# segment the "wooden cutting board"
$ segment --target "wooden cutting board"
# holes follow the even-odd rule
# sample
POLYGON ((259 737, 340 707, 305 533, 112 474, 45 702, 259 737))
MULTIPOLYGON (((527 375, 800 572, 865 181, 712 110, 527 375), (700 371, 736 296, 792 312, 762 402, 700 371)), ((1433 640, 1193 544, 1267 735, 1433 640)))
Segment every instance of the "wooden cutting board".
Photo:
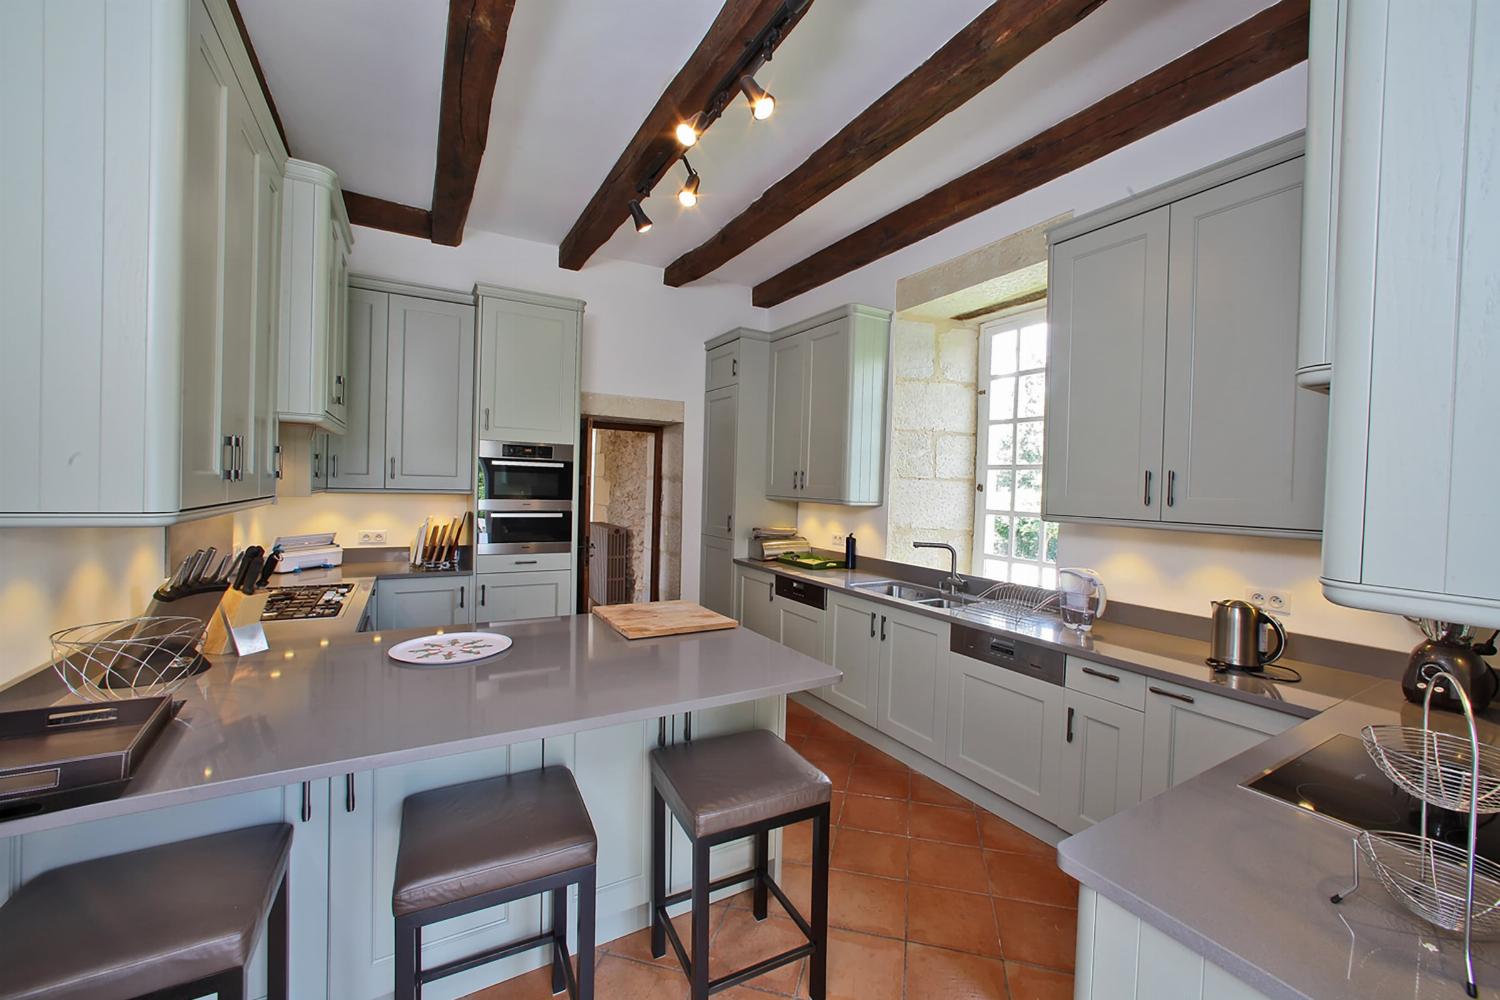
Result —
POLYGON ((739 625, 736 621, 689 601, 672 601, 616 605, 594 606, 593 612, 627 639, 649 638, 733 628, 739 625))

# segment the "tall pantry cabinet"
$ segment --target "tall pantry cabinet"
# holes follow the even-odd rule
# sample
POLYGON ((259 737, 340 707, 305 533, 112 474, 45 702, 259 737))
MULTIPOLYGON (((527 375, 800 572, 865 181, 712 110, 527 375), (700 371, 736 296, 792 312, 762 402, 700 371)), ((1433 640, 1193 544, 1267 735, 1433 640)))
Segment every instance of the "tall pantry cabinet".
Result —
POLYGON ((7 78, 0 95, 0 143, 6 150, 5 184, 0 185, 0 299, 6 309, 0 332, 0 524, 166 524, 197 513, 263 502, 276 488, 275 354, 279 292, 281 204, 286 153, 225 0, 91 0, 65 5, 39 0, 15 0, 0 7, 0 60, 7 78))

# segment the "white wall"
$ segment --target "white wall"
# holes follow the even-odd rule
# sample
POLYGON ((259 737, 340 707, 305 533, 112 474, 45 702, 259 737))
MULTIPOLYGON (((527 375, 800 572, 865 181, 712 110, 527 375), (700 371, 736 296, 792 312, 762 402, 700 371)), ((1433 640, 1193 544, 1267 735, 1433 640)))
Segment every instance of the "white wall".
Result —
POLYGON ((386 546, 408 546, 425 518, 429 517, 445 522, 472 510, 472 500, 468 496, 445 494, 364 494, 322 493, 307 497, 283 497, 274 504, 250 509, 234 514, 234 544, 241 547, 257 543, 269 547, 276 537, 335 531, 338 544, 349 550, 358 546, 358 532, 364 528, 387 531, 386 546))
POLYGON ((765 330, 765 311, 752 307, 748 288, 715 284, 676 290, 663 285, 660 269, 627 262, 596 260, 577 273, 557 268, 557 248, 489 233, 470 231, 459 248, 442 247, 420 240, 356 226, 351 268, 357 273, 465 290, 479 281, 583 299, 588 303, 584 313, 581 381, 583 391, 684 401, 685 407, 682 593, 689 597, 698 593, 703 431, 704 341, 738 325, 765 330))

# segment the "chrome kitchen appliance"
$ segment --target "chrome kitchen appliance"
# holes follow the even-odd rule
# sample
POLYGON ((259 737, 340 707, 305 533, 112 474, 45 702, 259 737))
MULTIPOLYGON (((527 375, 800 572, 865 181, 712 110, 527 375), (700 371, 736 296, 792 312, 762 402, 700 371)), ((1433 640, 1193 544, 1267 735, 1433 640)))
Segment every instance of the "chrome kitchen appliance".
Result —
POLYGON ((571 445, 480 441, 475 550, 477 555, 496 555, 571 552, 574 538, 573 493, 574 450, 571 445))
POLYGON ((785 554, 807 553, 812 551, 812 543, 806 538, 798 534, 794 528, 758 528, 753 528, 749 548, 749 558, 762 561, 773 561, 785 554))
POLYGON ((1059 611, 1064 625, 1077 632, 1084 633, 1090 631, 1095 620, 1102 616, 1107 606, 1107 592, 1101 577, 1094 569, 1071 567, 1057 570, 1058 588, 1061 594, 1059 611))
POLYGON ((1254 605, 1241 600, 1213 601, 1211 644, 1211 653, 1207 660, 1208 664, 1220 670, 1235 669, 1258 673, 1281 657, 1286 647, 1286 632, 1280 622, 1254 605), (1274 645, 1267 647, 1265 640, 1268 635, 1274 638, 1274 645))

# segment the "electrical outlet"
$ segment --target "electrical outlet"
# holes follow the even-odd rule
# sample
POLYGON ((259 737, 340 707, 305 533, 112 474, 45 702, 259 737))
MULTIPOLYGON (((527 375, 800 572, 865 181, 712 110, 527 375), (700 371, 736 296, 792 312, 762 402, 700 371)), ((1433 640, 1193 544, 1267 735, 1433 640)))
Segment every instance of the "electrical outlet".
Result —
POLYGON ((1283 592, 1271 591, 1266 596, 1265 610, 1281 616, 1291 615, 1292 611, 1290 604, 1289 596, 1283 592))
POLYGON ((383 545, 387 544, 387 533, 385 529, 361 529, 358 534, 358 544, 362 546, 383 545))
POLYGON ((1266 588, 1250 587, 1245 590, 1244 600, 1253 605, 1259 608, 1265 608, 1267 604, 1269 592, 1266 588))
POLYGON ((834 533, 831 537, 831 542, 834 548, 842 548, 845 542, 845 535, 834 533))

